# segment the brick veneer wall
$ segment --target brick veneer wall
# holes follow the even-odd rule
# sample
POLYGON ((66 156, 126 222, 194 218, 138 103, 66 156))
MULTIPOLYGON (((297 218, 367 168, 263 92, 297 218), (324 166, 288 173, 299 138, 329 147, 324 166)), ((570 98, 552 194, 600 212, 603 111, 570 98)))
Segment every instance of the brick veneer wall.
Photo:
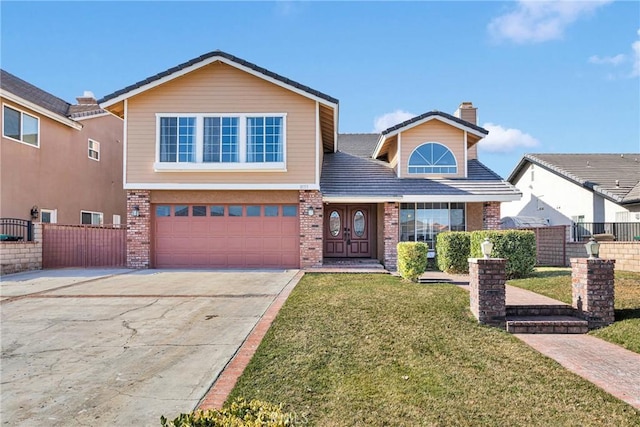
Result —
POLYGON ((151 208, 150 199, 151 191, 147 190, 129 190, 127 193, 127 268, 145 269, 150 267, 151 247, 151 208), (140 213, 139 217, 134 217, 132 213, 134 206, 138 206, 140 213))
POLYGON ((384 267, 389 271, 397 271, 397 246, 399 238, 399 204, 396 202, 386 202, 384 205, 383 233, 384 256, 383 261, 384 267))
POLYGON ((299 210, 300 232, 300 268, 317 267, 322 266, 323 258, 323 208, 322 195, 319 191, 313 190, 299 190, 299 210), (307 212, 309 207, 313 207, 315 212, 313 216, 309 216, 307 212))
POLYGON ((469 273, 470 309, 480 323, 498 327, 505 328, 506 324, 506 259, 498 258, 480 259, 469 258, 469 273))
POLYGON ((588 322, 591 329, 609 325, 615 321, 614 310, 614 274, 615 260, 572 258, 571 262, 572 266, 572 306, 580 311, 588 322))
POLYGON ((483 206, 483 229, 488 230, 496 230, 500 229, 500 202, 485 202, 483 206))
MULTIPOLYGON (((612 242, 601 242, 599 257, 603 259, 615 259, 617 269, 627 271, 640 272, 640 242, 636 241, 632 242, 621 242, 616 241, 612 242)), ((585 247, 585 242, 576 243, 572 242, 566 242, 566 265, 570 265, 571 258, 587 258, 585 247)))
POLYGON ((42 224, 38 223, 33 223, 33 241, 29 242, 0 242, 0 275, 16 273, 24 271, 37 270, 42 269, 42 224))

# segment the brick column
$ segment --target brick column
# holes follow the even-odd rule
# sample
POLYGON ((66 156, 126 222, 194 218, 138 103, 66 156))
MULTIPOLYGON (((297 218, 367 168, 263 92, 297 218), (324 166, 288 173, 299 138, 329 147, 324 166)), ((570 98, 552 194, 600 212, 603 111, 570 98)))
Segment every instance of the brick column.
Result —
POLYGON ((322 195, 319 191, 313 190, 299 190, 299 210, 300 232, 300 268, 318 267, 322 266, 323 258, 323 208, 322 195), (314 215, 309 217, 308 213, 309 206, 314 208, 314 215))
POLYGON ((498 230, 500 227, 500 202, 485 202, 483 205, 483 229, 488 230, 498 230))
POLYGON ((150 267, 151 229, 151 219, 150 190, 127 190, 127 268, 145 269, 150 267), (134 217, 132 213, 134 206, 138 206, 140 213, 139 217, 134 217))
POLYGON ((397 202, 386 202, 384 205, 383 234, 384 256, 383 263, 385 268, 389 271, 397 271, 397 245, 399 238, 399 206, 397 202))
POLYGON ((488 259, 480 258, 469 258, 469 264, 470 286, 470 309, 480 323, 498 327, 505 328, 506 320, 506 259, 498 258, 492 258, 488 259))
POLYGON ((614 274, 615 260, 571 258, 572 270, 572 304, 589 323, 590 330, 612 324, 615 320, 614 309, 614 274))

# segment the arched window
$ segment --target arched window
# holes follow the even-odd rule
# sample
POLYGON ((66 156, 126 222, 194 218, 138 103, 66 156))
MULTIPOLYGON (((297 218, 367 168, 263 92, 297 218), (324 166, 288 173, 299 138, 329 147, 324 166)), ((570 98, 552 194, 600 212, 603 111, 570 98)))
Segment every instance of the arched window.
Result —
POLYGON ((429 173, 442 174, 453 174, 457 173, 457 165, 456 160, 453 154, 448 148, 441 144, 436 142, 429 142, 418 146, 412 153, 409 159, 408 168, 408 173, 419 174, 429 173))

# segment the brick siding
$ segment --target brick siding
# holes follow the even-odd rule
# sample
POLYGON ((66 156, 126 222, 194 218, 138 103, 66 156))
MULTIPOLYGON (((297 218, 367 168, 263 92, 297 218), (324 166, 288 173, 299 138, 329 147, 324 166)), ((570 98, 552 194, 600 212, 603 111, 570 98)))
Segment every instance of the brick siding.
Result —
POLYGON ((0 242, 0 275, 16 273, 26 271, 42 269, 42 224, 38 223, 33 223, 33 241, 29 242, 0 242))
POLYGON ((485 202, 483 205, 483 229, 488 230, 496 230, 500 229, 500 202, 485 202))
POLYGON ((615 260, 572 258, 571 262, 572 266, 572 306, 582 313, 584 317, 589 323, 589 329, 596 328, 612 324, 615 320, 614 311, 614 274, 615 260))
MULTIPOLYGON (((600 242, 600 252, 599 257, 603 259, 607 259, 616 260, 616 269, 627 271, 640 272, 640 242, 600 242)), ((585 247, 585 242, 578 243, 566 242, 566 256, 567 258, 566 265, 570 265, 570 258, 587 258, 585 247)))
POLYGON ((384 256, 383 263, 384 267, 389 271, 397 271, 397 246, 399 238, 399 204, 396 202, 386 202, 384 206, 383 233, 384 256))
POLYGON ((506 259, 496 258, 486 259, 480 258, 478 259, 469 259, 469 273, 470 309, 480 323, 498 327, 505 328, 506 322, 506 259))
POLYGON ((129 190, 127 193, 127 268, 143 269, 150 268, 151 258, 151 217, 150 190, 129 190), (138 206, 140 213, 139 217, 134 217, 132 213, 134 206, 138 206))
POLYGON ((323 206, 322 195, 319 191, 313 190, 299 190, 299 210, 300 232, 300 268, 318 267, 322 266, 323 258, 323 206), (314 212, 313 216, 308 215, 308 208, 313 206, 314 212))

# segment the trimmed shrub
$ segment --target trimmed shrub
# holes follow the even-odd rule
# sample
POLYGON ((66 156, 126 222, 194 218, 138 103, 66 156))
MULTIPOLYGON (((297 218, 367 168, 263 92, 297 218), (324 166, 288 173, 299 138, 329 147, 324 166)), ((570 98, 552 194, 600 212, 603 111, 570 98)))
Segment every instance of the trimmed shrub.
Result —
POLYGON ((485 230, 471 232, 471 258, 479 258, 483 257, 480 245, 487 236, 493 244, 492 257, 507 259, 506 268, 506 275, 507 279, 512 279, 525 277, 529 275, 533 272, 536 262, 536 247, 535 232, 526 230, 505 230, 501 231, 485 230))
POLYGON ((452 274, 463 274, 468 273, 468 260, 470 253, 470 246, 471 236, 469 232, 442 232, 437 235, 436 240, 437 265, 440 270, 452 274))
POLYGON ((401 276, 406 279, 411 281, 416 282, 419 276, 425 272, 427 264, 428 245, 422 242, 401 242, 397 244, 398 270, 401 276))
POLYGON ((242 398, 237 398, 230 405, 218 410, 195 411, 190 413, 181 414, 172 421, 167 420, 163 415, 160 419, 162 427, 280 427, 301 425, 296 420, 296 413, 284 413, 282 410, 282 405, 277 405, 262 401, 257 400, 247 401, 242 398))

